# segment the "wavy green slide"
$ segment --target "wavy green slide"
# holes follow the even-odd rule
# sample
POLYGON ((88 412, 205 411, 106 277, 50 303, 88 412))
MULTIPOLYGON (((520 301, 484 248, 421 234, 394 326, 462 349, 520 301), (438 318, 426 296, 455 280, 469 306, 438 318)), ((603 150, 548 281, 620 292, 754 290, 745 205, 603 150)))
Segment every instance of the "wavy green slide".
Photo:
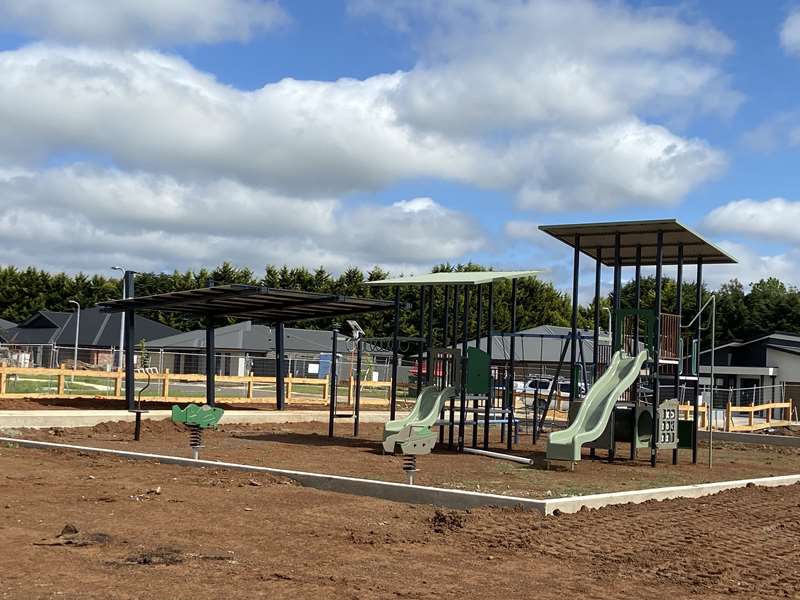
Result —
POLYGON ((403 454, 426 454, 432 451, 438 435, 432 429, 438 418, 442 407, 446 400, 456 395, 455 388, 449 387, 442 389, 435 386, 430 386, 422 390, 410 414, 402 419, 387 422, 384 426, 383 445, 384 451, 388 453, 399 452, 403 454))
POLYGON ((572 424, 564 430, 551 433, 548 441, 546 454, 548 460, 580 461, 582 444, 594 441, 602 434, 611 415, 617 400, 633 383, 639 375, 642 366, 647 359, 648 353, 644 350, 634 357, 624 356, 621 350, 615 353, 606 371, 594 384, 585 398, 572 424))

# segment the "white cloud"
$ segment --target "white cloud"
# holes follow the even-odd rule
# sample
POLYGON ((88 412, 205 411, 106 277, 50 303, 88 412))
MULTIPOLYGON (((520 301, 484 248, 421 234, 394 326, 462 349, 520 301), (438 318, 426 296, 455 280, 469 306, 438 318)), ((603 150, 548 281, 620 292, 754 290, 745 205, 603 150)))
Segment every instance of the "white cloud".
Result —
POLYGON ((289 18, 276 1, 261 0, 48 0, 4 0, 0 5, 0 28, 7 31, 22 32, 38 38, 70 43, 116 46, 149 45, 172 45, 188 43, 215 43, 229 40, 247 41, 260 32, 270 30, 286 22, 289 18))
POLYGON ((465 215, 442 206, 429 197, 404 200, 388 206, 369 204, 350 209, 339 200, 290 198, 228 180, 214 180, 203 184, 148 174, 72 167, 37 171, 0 168, 0 234, 6 242, 0 250, 0 264, 35 264, 56 269, 102 271, 115 262, 152 270, 209 266, 227 259, 259 270, 267 263, 313 266, 323 264, 332 269, 341 269, 350 264, 368 267, 377 262, 410 271, 454 259, 484 246, 484 237, 478 225, 465 215))
POLYGON ((783 23, 780 32, 780 41, 783 48, 788 54, 795 55, 800 55, 800 9, 796 9, 791 11, 783 23))
POLYGON ((787 200, 783 198, 776 198, 760 201, 748 198, 730 202, 714 209, 706 216, 703 222, 704 227, 713 231, 730 233, 762 238, 768 240, 776 240, 794 243, 800 242, 800 231, 797 226, 800 221, 800 202, 787 200))
POLYGON ((786 147, 792 147, 800 145, 800 111, 785 111, 772 116, 754 128, 745 132, 741 138, 741 143, 746 147, 757 152, 770 153, 786 147))

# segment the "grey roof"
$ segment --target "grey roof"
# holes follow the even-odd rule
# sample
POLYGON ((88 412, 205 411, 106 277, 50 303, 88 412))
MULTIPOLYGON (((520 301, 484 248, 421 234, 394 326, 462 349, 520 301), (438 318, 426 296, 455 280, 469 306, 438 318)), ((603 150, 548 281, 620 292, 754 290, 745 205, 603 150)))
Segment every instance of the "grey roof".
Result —
POLYGON ((105 301, 99 304, 110 311, 150 309, 164 311, 208 315, 223 315, 241 319, 275 322, 288 322, 341 316, 368 312, 394 309, 394 303, 389 301, 319 293, 236 284, 231 284, 138 297, 122 300, 105 301))
POLYGON ((0 331, 6 330, 16 326, 16 323, 0 318, 0 331))
MULTIPOLYGON (((538 337, 517 337, 515 343, 515 360, 521 362, 536 362, 555 363, 559 361, 563 345, 571 331, 570 327, 544 325, 517 332, 538 337)), ((508 360, 510 352, 510 336, 499 336, 493 336, 492 355, 492 360, 508 360)), ((584 360, 588 363, 593 363, 594 357, 593 330, 579 330, 583 346, 584 360)), ((486 348, 486 337, 482 337, 480 343, 482 348, 486 348)), ((601 330, 600 334, 601 339, 609 334, 601 330)), ((474 346, 476 341, 472 340, 469 345, 474 346)), ((565 358, 569 361, 569 349, 565 358)), ((577 357, 580 361, 580 352, 577 357)))
POLYGON ((446 272, 433 273, 367 282, 366 285, 373 286, 399 286, 410 285, 414 286, 459 285, 478 285, 504 279, 515 279, 538 275, 543 270, 526 270, 524 271, 480 271, 446 272))
POLYGON ((697 263, 701 257, 704 264, 728 264, 737 262, 732 256, 674 219, 662 219, 658 220, 631 221, 556 225, 542 225, 538 228, 573 248, 575 244, 576 236, 580 236, 581 252, 596 260, 599 248, 602 254, 602 263, 613 267, 615 259, 615 235, 620 233, 620 258, 622 266, 631 266, 635 264, 637 246, 641 247, 641 265, 651 266, 656 264, 657 234, 663 232, 663 248, 662 265, 677 265, 679 246, 683 245, 683 262, 689 264, 697 263))
MULTIPOLYGON (((39 311, 29 319, 5 332, 5 336, 9 343, 24 345, 51 344, 62 346, 71 346, 75 344, 76 312, 39 311)), ((121 325, 122 313, 107 313, 99 307, 91 307, 80 311, 80 326, 78 343, 79 347, 105 347, 118 346, 121 325)), ((137 315, 134 324, 134 343, 138 343, 142 340, 154 339, 177 333, 176 329, 137 315)))
MULTIPOLYGON (((275 351, 275 328, 246 321, 215 329, 215 349, 243 352, 264 353, 275 351)), ((284 347, 286 352, 310 353, 331 352, 332 332, 327 330, 315 330, 284 327, 284 347)), ((195 330, 148 341, 147 346, 153 348, 174 349, 196 349, 205 348, 206 336, 205 330, 195 330)), ((344 351, 351 347, 351 338, 340 333, 337 342, 340 351, 344 351)), ((366 350, 373 353, 382 353, 387 351, 373 346, 367 346, 366 350)))

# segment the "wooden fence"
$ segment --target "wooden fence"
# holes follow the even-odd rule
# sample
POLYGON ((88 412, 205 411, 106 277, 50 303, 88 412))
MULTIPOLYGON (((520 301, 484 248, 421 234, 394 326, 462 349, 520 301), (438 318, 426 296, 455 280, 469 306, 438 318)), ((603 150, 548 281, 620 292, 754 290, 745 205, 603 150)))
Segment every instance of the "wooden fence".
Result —
POLYGON ((773 427, 787 426, 791 424, 791 415, 792 399, 787 400, 789 401, 777 403, 753 404, 749 406, 735 406, 729 401, 727 404, 725 430, 733 432, 750 432, 773 427), (742 414, 747 416, 747 424, 738 424, 734 422, 734 414, 742 414), (779 410, 784 418, 774 419, 772 415, 774 410, 779 410), (762 413, 763 411, 764 416, 756 423, 756 413, 762 413))
MULTIPOLYGON (((0 367, 0 399, 23 398, 77 399, 100 399, 117 400, 124 399, 123 393, 125 374, 123 370, 107 371, 72 370, 63 367, 58 369, 6 367, 0 367), (56 383, 53 390, 39 391, 9 392, 9 382, 38 382, 53 378, 56 383), (86 379, 106 382, 108 394, 88 387, 84 390, 67 390, 72 379, 84 385, 91 385, 86 379)), ((135 377, 137 383, 150 381, 150 387, 142 396, 142 401, 173 403, 187 402, 205 397, 205 386, 198 386, 196 395, 191 388, 183 388, 180 394, 176 394, 172 384, 190 383, 205 384, 206 374, 174 374, 166 370, 162 373, 147 373, 137 370, 135 377)), ((230 395, 218 392, 217 402, 268 404, 275 402, 274 387, 277 381, 275 376, 226 376, 218 375, 214 378, 218 386, 235 384, 242 394, 230 395), (257 396, 256 391, 259 386, 272 386, 269 396, 257 396)), ((328 404, 330 396, 330 379, 300 378, 288 376, 284 378, 286 403, 295 401, 302 404, 328 404), (297 389, 302 387, 318 389, 314 391, 297 389)), ((361 381, 361 401, 363 405, 387 403, 391 392, 391 381, 361 381), (381 390, 380 398, 369 394, 369 390, 381 390)), ((338 390, 346 389, 347 404, 351 404, 355 397, 355 380, 339 380, 338 390)), ((399 389, 408 390, 413 386, 409 384, 398 384, 399 389)))

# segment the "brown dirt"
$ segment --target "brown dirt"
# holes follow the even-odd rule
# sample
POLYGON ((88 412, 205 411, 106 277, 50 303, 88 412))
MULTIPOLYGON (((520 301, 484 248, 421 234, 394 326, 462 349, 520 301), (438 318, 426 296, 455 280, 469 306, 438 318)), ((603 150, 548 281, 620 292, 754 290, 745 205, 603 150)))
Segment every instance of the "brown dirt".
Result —
MULTIPOLYGON (((446 511, 308 489, 275 478, 211 469, 193 469, 73 453, 3 447, 0 451, 0 592, 2 598, 378 598, 414 598, 555 599, 572 598, 615 599, 635 595, 654 600, 674 600, 678 598, 748 599, 799 598, 800 580, 796 559, 800 546, 799 487, 741 489, 707 498, 625 506, 548 518, 513 510, 446 511), (45 543, 64 537, 91 541, 85 544, 45 543)), ((326 455, 330 447, 310 447, 326 455)), ((450 463, 467 458, 448 456, 450 463)))
MULTIPOLYGON (((527 497, 559 496, 800 473, 800 448, 793 448, 715 443, 713 471, 703 464, 691 465, 690 451, 681 451, 679 465, 671 466, 671 452, 661 452, 657 469, 650 468, 647 452, 641 451, 641 459, 635 462, 620 460, 613 464, 600 460, 582 460, 574 473, 562 468, 546 469, 472 455, 459 455, 446 451, 446 443, 432 454, 420 457, 415 482, 423 484, 527 497)), ((287 423, 270 425, 223 425, 216 431, 206 431, 201 457, 206 459, 394 481, 405 481, 401 457, 381 455, 380 449, 381 424, 362 424, 360 439, 347 438, 351 426, 339 422, 335 431, 343 437, 328 438, 325 423, 287 423)), ((32 430, 19 432, 24 437, 65 443, 185 456, 190 456, 187 431, 169 421, 144 421, 142 427, 142 441, 133 442, 133 423, 103 423, 91 428, 32 430)), ((513 453, 543 462, 545 445, 541 440, 535 447, 527 436, 513 453)), ((492 450, 504 451, 494 430, 492 440, 492 450)), ((628 446, 619 443, 617 457, 628 456, 628 446)), ((698 458, 702 464, 708 455, 702 447, 698 458)))

